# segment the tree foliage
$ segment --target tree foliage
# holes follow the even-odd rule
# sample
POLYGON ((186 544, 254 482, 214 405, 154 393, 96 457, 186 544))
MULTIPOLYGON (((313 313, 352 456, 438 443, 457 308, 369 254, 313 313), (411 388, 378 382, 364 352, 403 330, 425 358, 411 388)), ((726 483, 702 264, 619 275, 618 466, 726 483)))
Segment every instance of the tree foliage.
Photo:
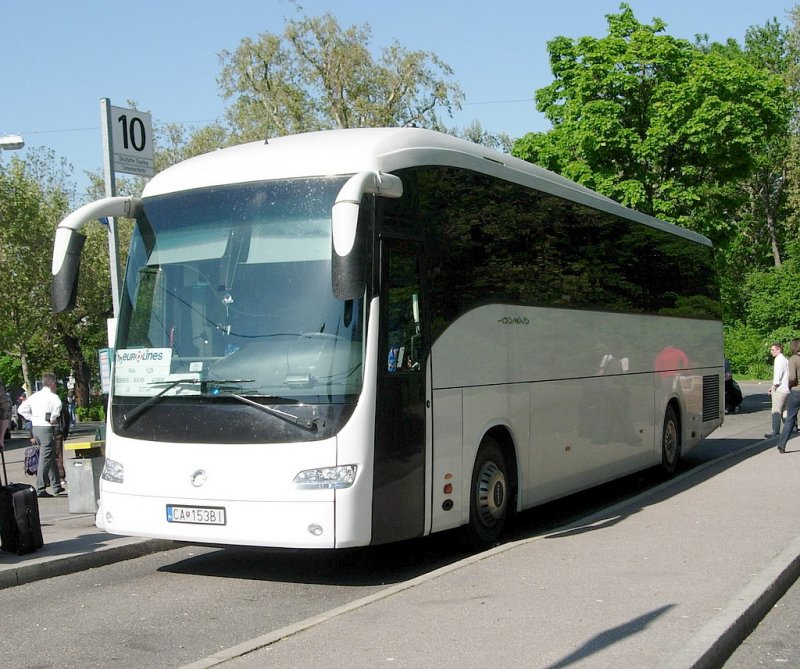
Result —
POLYGON ((780 78, 783 85, 788 108, 787 120, 778 131, 759 146, 754 147, 752 168, 749 174, 735 183, 742 198, 739 208, 731 218, 736 230, 727 253, 730 262, 756 267, 781 264, 787 243, 797 232, 797 227, 790 222, 786 205, 792 179, 789 174, 794 130, 792 120, 796 117, 800 100, 792 80, 797 51, 792 45, 788 32, 774 19, 761 26, 750 27, 746 33, 743 48, 731 39, 724 45, 704 45, 707 49, 716 51, 733 59, 744 59, 756 67, 780 78))
MULTIPOLYGON (((157 124, 155 128, 155 144, 157 149, 154 153, 155 168, 156 174, 172 165, 195 156, 210 152, 228 145, 233 141, 230 131, 219 123, 213 123, 193 130, 189 130, 181 124, 177 123, 157 124)), ((131 192, 141 192, 145 182, 136 179, 131 192)))
POLYGON ((745 279, 744 292, 746 296, 745 305, 744 321, 763 333, 775 333, 785 328, 793 332, 800 332, 800 302, 797 298, 797 288, 800 283, 800 262, 795 258, 785 261, 780 267, 750 272, 745 279))
POLYGON ((554 125, 549 132, 526 135, 516 142, 512 153, 578 181, 630 207, 688 227, 722 240, 730 233, 730 193, 725 186, 752 173, 755 153, 787 126, 789 109, 782 80, 746 60, 666 35, 664 22, 656 18, 651 25, 638 22, 629 6, 622 3, 619 14, 607 15, 609 35, 601 38, 585 37, 574 40, 559 36, 548 43, 554 82, 536 92, 537 107, 554 125))
POLYGON ((51 369, 59 362, 59 355, 55 347, 57 336, 54 320, 50 312, 50 251, 52 247, 55 224, 68 209, 72 194, 68 181, 69 170, 63 161, 56 161, 52 152, 40 152, 32 151, 26 161, 14 156, 7 165, 0 163, 0 274, 3 278, 3 317, 0 321, 0 347, 4 353, 17 359, 20 363, 24 382, 31 388, 35 373, 51 369))
POLYGON ((233 102, 226 116, 238 141, 262 139, 270 136, 333 128, 417 125, 440 129, 439 108, 450 111, 460 108, 463 95, 452 77, 452 69, 431 52, 408 50, 395 42, 382 50, 377 60, 370 53, 371 32, 368 24, 342 28, 331 12, 319 17, 302 17, 288 21, 282 34, 263 33, 257 39, 245 38, 234 52, 221 53, 223 67, 219 81, 224 97, 233 102))
POLYGON ((478 144, 501 151, 509 154, 513 145, 512 139, 505 133, 495 133, 484 129, 480 121, 475 120, 460 130, 453 130, 451 133, 478 144))
POLYGON ((0 350, 19 364, 19 375, 29 390, 43 372, 53 370, 62 378, 73 372, 76 380, 76 394, 81 405, 88 404, 92 375, 97 371, 96 349, 106 345, 106 319, 112 315, 106 230, 99 225, 86 227, 87 238, 79 281, 79 297, 74 311, 64 314, 53 314, 50 307, 51 259, 56 226, 74 205, 74 192, 70 180, 70 169, 64 160, 57 160, 52 151, 28 151, 24 160, 15 156, 6 164, 0 163, 0 273, 4 278, 4 317, 0 321, 0 350))

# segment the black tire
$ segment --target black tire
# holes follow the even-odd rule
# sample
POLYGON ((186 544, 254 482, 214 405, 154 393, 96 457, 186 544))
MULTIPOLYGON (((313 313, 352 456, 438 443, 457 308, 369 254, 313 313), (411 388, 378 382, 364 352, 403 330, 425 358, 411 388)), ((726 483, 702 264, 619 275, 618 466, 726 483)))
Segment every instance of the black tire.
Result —
POLYGON ((470 497, 470 517, 468 529, 468 536, 471 544, 480 547, 497 542, 512 511, 513 498, 512 491, 512 483, 509 478, 509 471, 501 448, 493 438, 485 437, 478 451, 471 478, 470 497))
POLYGON ((668 405, 665 415, 662 433, 662 469, 665 475, 669 477, 674 476, 677 471, 681 455, 681 429, 680 422, 673 407, 668 405))

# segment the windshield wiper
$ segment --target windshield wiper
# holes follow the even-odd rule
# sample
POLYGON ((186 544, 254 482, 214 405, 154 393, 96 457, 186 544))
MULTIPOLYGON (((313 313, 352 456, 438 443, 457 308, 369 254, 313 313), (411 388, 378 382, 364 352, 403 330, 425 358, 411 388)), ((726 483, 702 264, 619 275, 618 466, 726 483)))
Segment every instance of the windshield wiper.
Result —
POLYGON ((320 421, 324 427, 323 419, 305 419, 299 416, 264 405, 232 392, 227 392, 218 387, 227 384, 253 383, 254 379, 212 379, 184 378, 170 381, 153 382, 151 385, 167 383, 166 387, 153 396, 142 402, 123 414, 122 418, 121 427, 126 428, 143 413, 149 408, 161 400, 164 395, 175 387, 181 384, 199 385, 204 386, 208 384, 215 386, 216 392, 209 396, 214 397, 231 397, 241 402, 249 405, 298 427, 313 432, 317 432, 320 421))
POLYGON ((246 383, 254 383, 255 379, 211 379, 207 378, 203 380, 203 385, 200 391, 205 395, 209 387, 211 388, 210 392, 212 396, 218 394, 223 390, 227 390, 222 386, 237 386, 246 383))
POLYGON ((234 393, 225 393, 217 396, 221 397, 232 397, 241 402, 249 405, 298 427, 313 432, 317 432, 321 421, 323 427, 325 425, 323 419, 305 419, 299 416, 264 405, 242 396, 234 393))
MULTIPOLYGON (((157 385, 167 383, 166 387, 153 396, 142 402, 123 414, 120 427, 124 428, 128 427, 131 423, 149 408, 161 400, 166 393, 180 384, 200 385, 208 383, 208 380, 191 377, 174 380, 153 382, 148 385, 157 385)), ((216 380, 213 382, 221 384, 226 383, 232 384, 247 383, 252 383, 253 379, 235 379, 233 380, 216 380)))
POLYGON ((121 428, 127 428, 133 421, 150 407, 155 404, 170 390, 180 384, 191 384, 195 385, 201 383, 199 379, 195 378, 187 378, 170 381, 153 382, 149 385, 154 385, 164 383, 169 384, 155 395, 135 406, 129 411, 125 412, 122 417, 121 428))

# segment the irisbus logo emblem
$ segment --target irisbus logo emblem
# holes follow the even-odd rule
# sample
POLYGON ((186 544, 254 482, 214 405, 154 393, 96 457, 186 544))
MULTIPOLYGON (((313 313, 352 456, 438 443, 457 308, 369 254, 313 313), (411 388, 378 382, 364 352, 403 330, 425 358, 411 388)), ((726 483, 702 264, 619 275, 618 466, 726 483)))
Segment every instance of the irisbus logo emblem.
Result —
POLYGON ((192 474, 190 479, 191 483, 194 487, 200 487, 204 485, 207 479, 206 472, 201 469, 196 471, 192 474))
POLYGON ((498 323, 502 325, 522 325, 526 326, 530 324, 529 318, 522 316, 506 316, 497 320, 498 323))

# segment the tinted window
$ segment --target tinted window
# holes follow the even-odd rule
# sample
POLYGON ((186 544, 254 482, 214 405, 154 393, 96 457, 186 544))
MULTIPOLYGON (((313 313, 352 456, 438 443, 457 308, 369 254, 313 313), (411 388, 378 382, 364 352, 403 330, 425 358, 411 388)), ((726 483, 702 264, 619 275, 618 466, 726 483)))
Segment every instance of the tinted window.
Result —
POLYGON ((434 336, 461 313, 483 302, 498 301, 553 307, 580 308, 713 319, 721 316, 711 248, 680 236, 479 173, 449 167, 423 167, 398 172, 404 183, 404 196, 397 200, 384 200, 384 231, 406 233, 413 231, 424 236, 430 269, 429 294, 434 336))

